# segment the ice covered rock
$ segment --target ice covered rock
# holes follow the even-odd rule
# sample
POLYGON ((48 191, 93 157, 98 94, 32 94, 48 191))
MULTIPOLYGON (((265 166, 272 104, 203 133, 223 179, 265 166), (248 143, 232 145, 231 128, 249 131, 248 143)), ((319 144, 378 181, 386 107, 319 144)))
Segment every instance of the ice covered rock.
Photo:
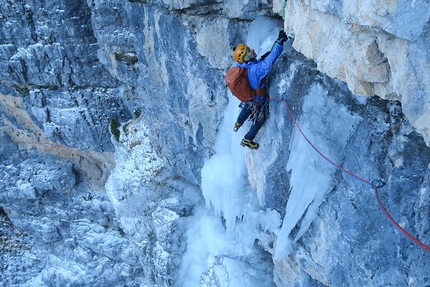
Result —
MULTIPOLYGON (((248 34, 262 33, 267 43, 272 44, 278 31, 265 31, 264 21, 251 21, 261 16, 279 17, 284 1, 97 1, 48 1, 42 3, 4 0, 0 8, 0 198, 3 221, 20 229, 16 237, 5 231, 8 245, 1 251, 8 283, 24 286, 71 285, 104 286, 173 286, 191 282, 195 285, 240 284, 301 286, 355 284, 358 277, 361 284, 426 285, 430 269, 423 251, 406 239, 382 216, 371 191, 322 161, 302 142, 283 102, 271 102, 271 116, 257 137, 261 150, 245 153, 232 130, 237 109, 224 86, 223 75, 232 64, 231 49, 236 43, 248 41, 248 34), (202 180, 209 177, 214 183, 208 191, 202 180), (20 265, 18 253, 29 260, 20 265)), ((294 50, 282 56, 270 75, 272 97, 285 97, 304 130, 331 158, 368 179, 379 177, 387 181, 382 198, 395 218, 421 240, 428 243, 428 117, 428 2, 418 1, 380 1, 287 1, 285 27, 294 50)))

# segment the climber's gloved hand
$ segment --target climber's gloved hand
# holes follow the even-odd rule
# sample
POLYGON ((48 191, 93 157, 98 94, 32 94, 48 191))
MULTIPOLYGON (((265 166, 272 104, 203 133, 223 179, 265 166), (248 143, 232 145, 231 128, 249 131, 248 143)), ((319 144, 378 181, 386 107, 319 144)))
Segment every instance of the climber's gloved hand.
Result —
POLYGON ((281 30, 280 31, 278 35, 278 39, 277 39, 279 44, 283 45, 288 39, 288 37, 284 31, 283 29, 281 30))
POLYGON ((260 59, 264 60, 271 52, 272 51, 268 51, 260 57, 262 58, 260 59))

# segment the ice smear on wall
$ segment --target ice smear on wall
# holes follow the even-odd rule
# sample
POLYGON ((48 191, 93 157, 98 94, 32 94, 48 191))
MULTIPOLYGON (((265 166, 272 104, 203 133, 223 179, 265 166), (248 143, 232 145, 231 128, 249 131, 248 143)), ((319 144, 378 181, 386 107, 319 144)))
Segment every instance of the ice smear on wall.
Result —
MULTIPOLYGON (((331 178, 336 169, 312 149, 299 132, 295 128, 290 144, 291 156, 285 169, 291 170, 291 194, 286 207, 286 214, 280 231, 281 221, 277 212, 269 210, 260 210, 256 193, 249 185, 245 156, 245 149, 238 144, 250 127, 248 120, 236 134, 232 129, 239 112, 239 101, 229 94, 229 103, 226 108, 223 121, 220 126, 215 146, 215 154, 205 162, 202 172, 202 192, 205 204, 199 204, 198 196, 193 188, 179 183, 177 187, 190 202, 195 205, 193 215, 183 219, 179 228, 183 228, 186 245, 174 286, 214 286, 214 280, 221 286, 273 286, 271 261, 255 245, 256 239, 263 243, 271 240, 264 231, 268 230, 277 234, 275 259, 283 258, 288 252, 291 241, 301 238, 317 215, 319 207, 332 187, 331 178), (296 225, 300 226, 298 232, 293 239, 290 234, 296 225)), ((342 147, 337 145, 346 141, 357 121, 354 116, 348 116, 348 111, 326 106, 337 105, 324 93, 324 89, 316 84, 306 97, 302 116, 311 118, 302 128, 312 141, 331 158, 337 162, 343 158, 342 147), (337 110, 338 114, 322 115, 324 110, 337 110), (341 117, 343 121, 341 126, 335 126, 337 117, 341 117), (321 118, 328 119, 322 129, 321 118)), ((260 55, 270 50, 277 36, 280 25, 277 21, 267 18, 259 18, 252 23, 247 43, 251 47, 260 55)), ((121 204, 116 201, 118 196, 112 193, 117 189, 112 189, 111 194, 115 207, 119 208, 121 204)), ((125 190, 138 190, 140 186, 125 186, 120 194, 124 195, 125 190)), ((148 155, 142 154, 136 157, 144 159, 148 155)), ((140 162, 137 166, 149 166, 144 162, 140 162)), ((154 173, 152 169, 143 172, 154 173)))
MULTIPOLYGON (((217 278, 222 286, 273 286, 270 264, 262 261, 261 253, 254 245, 256 239, 265 240, 261 230, 276 230, 280 224, 279 214, 275 212, 260 210, 256 194, 251 188, 248 182, 244 148, 240 146, 240 142, 250 126, 248 120, 236 134, 232 129, 240 110, 238 106, 240 102, 229 93, 229 103, 226 109, 223 122, 221 123, 215 146, 216 154, 206 161, 202 171, 202 192, 207 206, 199 211, 187 232, 187 252, 183 255, 179 279, 176 286, 200 286, 210 285, 211 278, 217 278)), ((271 49, 281 26, 280 22, 269 18, 259 18, 252 23, 247 41, 248 45, 260 55, 271 49)))
MULTIPOLYGON (((287 256, 291 242, 296 241, 307 231, 313 221, 318 215, 318 210, 326 195, 333 187, 332 177, 336 171, 336 167, 323 158, 306 140, 299 130, 295 127, 290 145, 290 156, 286 168, 291 171, 290 185, 291 191, 286 208, 286 212, 281 230, 278 235, 274 259, 278 260, 287 256), (290 233, 297 224, 300 228, 292 240, 290 233)), ((345 109, 336 108, 337 104, 330 97, 325 89, 317 83, 310 89, 309 95, 305 95, 302 117, 306 117, 306 124, 301 125, 301 120, 296 119, 306 137, 314 144, 319 151, 337 164, 341 164, 344 156, 343 147, 360 119, 345 109), (329 114, 324 112, 332 110, 337 112, 329 114)))
MULTIPOLYGON (((209 207, 213 206, 215 213, 225 219, 227 228, 234 228, 236 219, 243 216, 247 194, 256 194, 250 189, 247 177, 247 171, 245 159, 245 151, 239 144, 244 135, 249 130, 250 124, 248 120, 244 125, 236 134, 232 129, 240 110, 238 106, 240 102, 229 93, 229 103, 226 109, 215 146, 216 154, 206 161, 202 171, 202 187, 207 206, 209 207)), ((255 20, 250 26, 250 31, 247 40, 247 45, 252 48, 260 55, 271 49, 273 44, 276 39, 281 26, 281 22, 270 18, 262 17, 255 20)))

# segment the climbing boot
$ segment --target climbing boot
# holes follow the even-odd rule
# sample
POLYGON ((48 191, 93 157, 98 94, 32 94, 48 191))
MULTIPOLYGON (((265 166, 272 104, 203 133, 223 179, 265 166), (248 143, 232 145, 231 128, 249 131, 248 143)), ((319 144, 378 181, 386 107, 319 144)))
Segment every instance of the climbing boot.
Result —
POLYGON ((241 124, 237 122, 236 122, 233 129, 235 133, 236 131, 237 133, 238 129, 243 125, 241 124))
POLYGON ((257 149, 259 147, 258 143, 253 142, 255 141, 249 140, 244 138, 241 142, 241 145, 245 147, 245 146, 250 148, 251 149, 257 149))

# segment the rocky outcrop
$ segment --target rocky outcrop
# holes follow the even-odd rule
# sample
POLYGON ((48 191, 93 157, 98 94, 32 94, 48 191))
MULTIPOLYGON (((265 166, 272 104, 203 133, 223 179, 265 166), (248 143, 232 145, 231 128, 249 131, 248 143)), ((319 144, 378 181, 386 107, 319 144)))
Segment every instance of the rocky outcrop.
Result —
POLYGON ((126 97, 117 96, 127 92, 125 85, 110 75, 97 58, 97 45, 91 24, 90 8, 82 1, 40 3, 32 1, 2 1, 0 39, 0 111, 1 115, 0 132, 1 141, 0 156, 0 199, 3 220, 10 220, 22 233, 5 232, 2 242, 18 242, 9 244, 8 254, 2 254, 2 283, 11 286, 74 285, 110 285, 114 282, 126 286, 130 275, 110 276, 111 270, 121 267, 139 277, 140 269, 135 266, 136 258, 127 254, 131 253, 129 242, 121 235, 122 231, 116 220, 113 207, 103 190, 108 176, 115 165, 111 132, 115 126, 134 117, 132 109, 128 109, 126 97), (19 260, 10 254, 22 254, 26 265, 19 260), (110 244, 104 244, 106 239, 110 244))
MULTIPOLYGON (((185 232, 196 207, 204 204, 200 193, 201 171, 206 159, 213 155, 217 135, 229 98, 222 78, 231 64, 231 46, 245 40, 252 20, 260 16, 279 17, 284 1, 97 1, 4 1, 0 5, 0 213, 3 226, 1 237, 7 244, 2 250, 2 283, 13 286, 126 286, 145 285, 172 286, 177 278, 182 254, 187 250, 185 232), (196 193, 192 200, 183 194, 184 184, 196 193), (25 269, 18 261, 16 254, 27 258, 25 269)), ((428 111, 429 83, 428 4, 424 1, 370 2, 302 1, 287 1, 285 29, 294 38, 292 51, 282 56, 270 75, 272 97, 286 97, 300 123, 327 149, 334 160, 368 179, 381 178, 388 182, 382 198, 400 224, 428 243, 428 170, 429 156, 428 111)), ((330 167, 324 182, 300 183, 300 175, 325 165, 317 161, 297 165, 301 144, 284 104, 271 102, 271 117, 259 134, 260 153, 247 153, 249 181, 257 193, 261 209, 281 215, 285 223, 282 229, 261 230, 267 240, 260 239, 257 259, 274 260, 263 268, 266 275, 273 266, 273 281, 279 286, 335 286, 347 283, 368 286, 385 284, 426 286, 429 276, 427 255, 399 234, 381 214, 370 190, 330 167), (301 218, 290 221, 288 203, 297 186, 312 187, 320 194, 306 206, 301 218)), ((228 277, 227 265, 241 265, 252 268, 246 258, 229 258, 219 256, 202 276, 202 283, 215 287, 220 276, 228 277)))
MULTIPOLYGON (((397 230, 387 219, 378 206, 373 189, 364 182, 332 165, 313 149, 299 132, 284 102, 272 102, 271 118, 261 133, 262 143, 258 153, 248 154, 249 178, 260 199, 260 205, 276 210, 285 218, 273 249, 267 246, 274 256, 274 279, 277 286, 315 286, 316 282, 325 286, 360 285, 369 286, 389 284, 399 286, 411 284, 425 285, 428 267, 426 252, 397 230), (306 197, 312 194, 305 206, 292 206, 289 201, 298 202, 297 197, 306 197), (301 217, 296 216, 299 208, 304 208, 301 217)), ((300 127, 308 138, 324 155, 353 174, 366 180, 383 179, 388 184, 380 190, 380 197, 391 214, 407 231, 413 231, 415 236, 424 242, 428 242, 426 211, 429 201, 428 192, 430 151, 421 135, 415 131, 403 114, 399 101, 386 101, 374 96, 361 103, 359 98, 350 93, 345 84, 336 81, 319 72, 315 64, 296 52, 283 55, 272 72, 272 95, 276 90, 285 98, 300 127)))
POLYGON ((429 118, 428 105, 430 91, 428 75, 430 74, 429 59, 430 4, 426 1, 357 1, 336 3, 332 1, 287 1, 285 12, 285 28, 288 33, 294 35, 294 48, 316 62, 319 70, 334 78, 339 79, 347 83, 350 90, 354 93, 365 96, 378 96, 385 99, 398 100, 402 103, 402 109, 409 121, 424 137, 428 146, 430 141, 430 135, 428 127, 429 118))

